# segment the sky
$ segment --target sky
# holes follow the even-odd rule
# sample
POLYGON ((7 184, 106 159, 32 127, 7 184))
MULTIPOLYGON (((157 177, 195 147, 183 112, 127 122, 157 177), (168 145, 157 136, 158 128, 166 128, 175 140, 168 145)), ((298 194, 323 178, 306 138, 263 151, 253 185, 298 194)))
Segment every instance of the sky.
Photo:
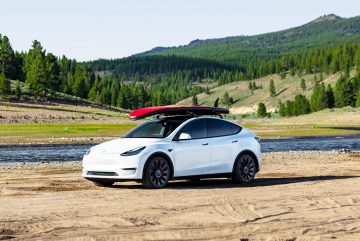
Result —
POLYGON ((146 51, 158 46, 175 46, 184 45, 195 39, 219 38, 228 36, 251 35, 276 31, 305 24, 322 15, 333 13, 342 17, 351 17, 360 15, 360 0, 260 0, 118 0, 0 0, 0 33, 9 37, 14 49, 20 51, 27 51, 31 46, 33 40, 39 40, 46 50, 58 56, 64 55, 70 58, 75 58, 80 61, 102 58, 119 58, 146 51))

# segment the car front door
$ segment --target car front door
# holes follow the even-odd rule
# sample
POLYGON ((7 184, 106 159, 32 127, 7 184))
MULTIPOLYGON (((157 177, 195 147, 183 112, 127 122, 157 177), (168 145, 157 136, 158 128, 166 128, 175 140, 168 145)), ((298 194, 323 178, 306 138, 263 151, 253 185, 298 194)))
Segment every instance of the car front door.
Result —
POLYGON ((211 145, 211 141, 209 137, 208 139, 207 132, 206 119, 201 118, 192 121, 188 123, 175 135, 174 140, 175 161, 174 176, 190 176, 206 174, 210 173, 211 145), (179 135, 184 134, 187 136, 187 139, 181 139, 179 135))

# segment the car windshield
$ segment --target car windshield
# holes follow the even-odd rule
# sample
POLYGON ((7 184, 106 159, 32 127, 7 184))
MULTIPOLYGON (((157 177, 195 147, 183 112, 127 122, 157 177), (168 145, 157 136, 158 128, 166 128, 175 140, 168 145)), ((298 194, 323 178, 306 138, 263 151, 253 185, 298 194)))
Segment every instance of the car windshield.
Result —
POLYGON ((182 119, 170 119, 167 118, 163 119, 156 119, 145 122, 134 129, 127 134, 124 138, 164 138, 168 136, 180 125, 186 120, 182 119))

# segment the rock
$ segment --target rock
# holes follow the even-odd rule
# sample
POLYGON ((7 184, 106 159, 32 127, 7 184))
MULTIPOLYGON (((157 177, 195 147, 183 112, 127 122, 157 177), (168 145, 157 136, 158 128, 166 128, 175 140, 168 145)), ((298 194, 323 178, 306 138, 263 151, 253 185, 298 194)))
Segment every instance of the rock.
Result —
POLYGON ((338 150, 339 155, 340 154, 349 153, 352 151, 349 149, 342 149, 338 150))

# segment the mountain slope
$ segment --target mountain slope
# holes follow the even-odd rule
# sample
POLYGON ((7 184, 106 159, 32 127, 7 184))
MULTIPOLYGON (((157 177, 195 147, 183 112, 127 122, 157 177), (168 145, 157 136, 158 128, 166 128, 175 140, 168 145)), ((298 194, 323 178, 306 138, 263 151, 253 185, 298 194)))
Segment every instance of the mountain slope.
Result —
MULTIPOLYGON (((249 83, 248 81, 240 81, 227 84, 218 87, 210 90, 211 94, 202 93, 197 95, 199 105, 208 105, 212 106, 217 98, 220 98, 220 105, 224 106, 225 105, 222 100, 225 92, 228 92, 229 96, 233 98, 234 102, 229 108, 231 109, 231 113, 236 114, 241 114, 255 112, 258 107, 259 102, 264 102, 268 110, 272 112, 278 108, 279 101, 285 102, 288 100, 293 100, 295 96, 300 93, 310 99, 311 94, 312 94, 315 81, 315 75, 310 74, 300 77, 298 75, 292 76, 288 75, 283 79, 278 75, 271 75, 256 79, 250 82, 256 83, 256 86, 263 87, 251 92, 248 87, 249 83), (275 84, 276 92, 274 97, 270 97, 269 84, 272 78, 275 84), (301 79, 304 79, 306 83, 306 89, 304 92, 300 86, 301 79)), ((335 74, 324 75, 324 80, 322 81, 327 87, 328 83, 334 87, 336 80, 338 80, 342 73, 337 73, 335 74)), ((179 102, 178 104, 192 105, 192 98, 188 98, 179 102)), ((355 75, 354 70, 351 75, 355 75)), ((316 79, 319 79, 319 75, 317 75, 316 79)))
POLYGON ((230 37, 218 39, 198 40, 193 41, 189 44, 184 46, 169 48, 156 48, 142 54, 147 55, 175 55, 206 58, 210 59, 243 65, 259 58, 265 60, 280 56, 287 53, 297 53, 306 51, 310 49, 329 46, 347 41, 353 42, 354 41, 358 43, 360 38, 360 16, 349 18, 343 18, 330 14, 318 18, 311 22, 301 26, 284 30, 282 31, 251 36, 246 36, 230 37))
MULTIPOLYGON (((249 94, 248 82, 236 82, 239 81, 257 79, 257 81, 265 80, 263 92, 259 90, 245 102, 239 101, 232 106, 236 107, 239 104, 251 108, 261 100, 270 107, 276 107, 280 98, 270 98, 266 91, 269 79, 273 77, 276 82, 280 79, 280 90, 285 89, 280 96, 282 101, 291 99, 300 92, 300 77, 287 77, 283 82, 279 76, 304 76, 309 79, 316 73, 336 73, 341 71, 347 76, 350 69, 360 65, 360 16, 346 19, 333 15, 324 15, 302 26, 277 32, 251 36, 243 36, 204 40, 195 40, 186 46, 167 48, 156 48, 147 52, 126 58, 110 60, 100 60, 88 62, 87 66, 96 72, 101 72, 111 75, 113 83, 119 82, 126 83, 134 82, 143 84, 150 97, 145 105, 155 105, 172 104, 206 90, 199 87, 219 85, 220 87, 213 90, 215 93, 208 98, 200 99, 200 103, 212 104, 216 97, 222 97, 226 89, 236 101, 249 94), (237 87, 242 93, 236 92, 237 87)), ((114 84, 104 83, 99 83, 93 93, 104 92, 104 96, 109 96, 113 99, 118 99, 115 92, 113 98, 109 88, 114 84), (107 85, 105 92, 101 89, 107 85)), ((130 100, 137 99, 130 90, 130 95, 125 98, 130 100)), ((119 107, 130 108, 121 101, 119 107)), ((313 81, 309 81, 310 88, 313 81)), ((306 92, 307 97, 311 92, 306 92)), ((186 103, 191 103, 189 98, 186 103)))

